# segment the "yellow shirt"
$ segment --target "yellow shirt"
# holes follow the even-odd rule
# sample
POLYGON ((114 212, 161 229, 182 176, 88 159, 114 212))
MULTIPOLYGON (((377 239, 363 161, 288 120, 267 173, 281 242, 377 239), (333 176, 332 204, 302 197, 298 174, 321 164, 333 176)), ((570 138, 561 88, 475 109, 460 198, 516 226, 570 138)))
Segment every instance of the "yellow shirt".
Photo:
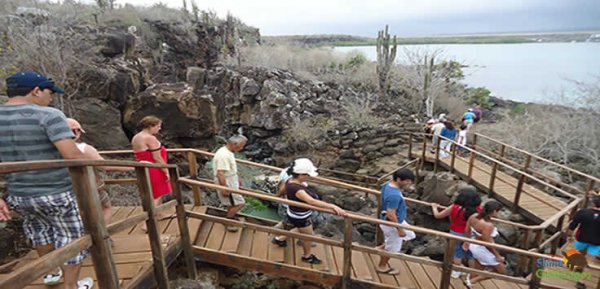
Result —
POLYGON ((234 153, 229 150, 224 146, 218 149, 213 158, 213 165, 214 175, 216 176, 219 170, 225 171, 225 177, 237 175, 237 166, 234 153))

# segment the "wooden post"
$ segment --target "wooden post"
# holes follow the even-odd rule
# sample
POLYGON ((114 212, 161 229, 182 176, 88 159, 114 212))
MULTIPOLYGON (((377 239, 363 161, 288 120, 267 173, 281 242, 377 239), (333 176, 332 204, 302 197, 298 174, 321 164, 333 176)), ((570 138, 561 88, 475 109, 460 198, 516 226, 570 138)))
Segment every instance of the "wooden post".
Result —
POLYGON ((448 289, 450 285, 451 274, 453 266, 454 255, 454 251, 456 242, 456 240, 452 239, 447 239, 447 246, 445 251, 443 263, 442 268, 442 272, 440 289, 448 289))
POLYGON ((588 194, 592 189, 593 191, 594 185, 594 180, 592 179, 591 178, 588 182, 586 189, 587 190, 583 193, 585 194, 582 206, 582 208, 587 208, 589 202, 589 198, 588 194))
POLYGON ((537 276, 537 270, 541 268, 538 268, 537 263, 538 263, 536 258, 531 258, 531 262, 530 262, 532 270, 531 271, 529 283, 529 289, 536 289, 540 288, 541 279, 537 276))
MULTIPOLYGON (((562 238, 562 236, 560 237, 558 237, 553 240, 551 246, 551 253, 549 254, 555 254, 559 243, 562 238)), ((557 230, 562 231, 562 228, 564 224, 564 220, 566 215, 562 215, 558 220, 557 226, 557 230)))
POLYGON ((352 242, 352 219, 348 218, 344 218, 344 235, 343 256, 343 260, 342 283, 342 289, 350 289, 351 278, 352 254, 351 250, 352 242))
POLYGON ((473 134, 473 138, 472 149, 475 150, 476 150, 477 137, 477 133, 475 133, 473 134))
MULTIPOLYGON (((382 243, 384 241, 383 236, 383 234, 380 227, 378 226, 376 226, 376 242, 378 245, 382 243)), ((377 209, 376 213, 375 218, 378 219, 382 209, 382 195, 378 196, 376 197, 378 197, 377 202, 377 209)))
POLYGON ((453 173, 454 173, 454 168, 456 156, 457 147, 456 145, 452 145, 451 153, 452 151, 451 160, 451 165, 450 172, 453 173))
POLYGON ((189 232, 188 223, 188 218, 186 214, 184 202, 182 194, 180 189, 180 185, 177 181, 179 177, 178 170, 175 168, 170 168, 169 171, 170 179, 174 195, 177 201, 176 209, 179 228, 181 239, 181 243, 184 255, 188 277, 193 280, 197 280, 197 275, 196 264, 194 260, 194 256, 192 248, 192 243, 189 232))
MULTIPOLYGON (((499 166, 497 162, 494 162, 494 163, 491 174, 489 186, 489 190, 493 195, 496 175, 497 174, 498 166, 499 166)), ((506 146, 503 144, 501 147, 499 158, 498 162, 499 161, 502 161, 502 159, 505 153, 506 146)))
POLYGON ((160 233, 158 230, 158 221, 155 216, 152 189, 150 183, 149 175, 147 169, 143 167, 136 167, 136 173, 138 181, 138 187, 141 199, 142 207, 148 214, 148 220, 146 221, 147 233, 149 238, 153 261, 154 273, 159 289, 169 289, 168 274, 161 242, 160 233))
MULTIPOLYGON (((187 155, 188 162, 189 168, 190 178, 195 179, 197 179, 197 163, 196 154, 193 152, 188 152, 187 155)), ((201 190, 196 186, 192 186, 192 189, 194 201, 194 205, 196 206, 200 206, 202 205, 202 201, 201 190)))
POLYGON ((438 141, 436 145, 435 152, 434 170, 434 173, 437 173, 438 168, 439 158, 441 142, 441 137, 442 136, 438 137, 438 141))
POLYGON ((413 134, 411 133, 409 133, 408 151, 408 159, 411 160, 412 158, 412 150, 413 134))
POLYGON ((472 176, 474 164, 475 158, 476 153, 475 152, 471 152, 469 162, 468 173, 468 177, 470 181, 472 180, 472 176))
MULTIPOLYGON (((520 255, 519 265, 517 267, 517 275, 521 275, 527 271, 527 265, 528 257, 523 255, 520 255)), ((525 231, 525 235, 523 240, 522 249, 525 250, 529 250, 531 234, 531 229, 526 229, 525 231)))
MULTIPOLYGON (((526 176, 522 173, 519 178, 518 184, 517 185, 516 192, 513 204, 513 210, 516 211, 518 210, 518 206, 520 199, 522 191, 523 186, 526 179, 526 176)), ((527 173, 532 159, 532 156, 529 154, 523 167, 522 171, 526 173, 527 173)))
POLYGON ((98 287, 109 289, 116 289, 120 288, 116 269, 111 250, 111 246, 109 242, 109 236, 103 216, 96 184, 95 169, 91 166, 71 167, 69 169, 73 186, 81 216, 85 229, 90 235, 92 240, 91 255, 98 282, 98 287))

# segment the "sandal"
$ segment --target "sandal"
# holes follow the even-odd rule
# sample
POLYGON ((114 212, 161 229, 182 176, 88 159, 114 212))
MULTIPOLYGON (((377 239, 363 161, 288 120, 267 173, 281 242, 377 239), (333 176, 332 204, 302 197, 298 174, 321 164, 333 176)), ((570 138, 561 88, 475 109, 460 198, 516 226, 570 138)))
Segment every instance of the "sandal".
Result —
POLYGON ((48 274, 43 277, 43 282, 44 284, 49 286, 58 284, 59 282, 60 284, 60 279, 62 278, 63 274, 62 270, 59 267, 58 272, 50 274, 48 274))
POLYGON ((377 268, 374 269, 379 273, 384 274, 394 275, 398 275, 400 273, 397 269, 390 267, 389 267, 385 270, 381 270, 377 268))
POLYGON ((466 279, 462 279, 462 282, 465 287, 471 289, 473 288, 473 284, 471 282, 470 278, 470 274, 467 274, 465 278, 466 279))

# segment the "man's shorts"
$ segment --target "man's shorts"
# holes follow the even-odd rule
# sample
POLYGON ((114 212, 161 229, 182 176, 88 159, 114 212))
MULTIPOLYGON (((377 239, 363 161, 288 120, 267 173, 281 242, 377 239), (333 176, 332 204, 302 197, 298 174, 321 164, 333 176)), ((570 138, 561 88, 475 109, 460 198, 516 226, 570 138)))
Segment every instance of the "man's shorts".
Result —
POLYGON ((576 239, 575 241, 575 249, 579 251, 582 251, 587 249, 587 254, 589 255, 596 256, 600 256, 600 245, 595 245, 587 243, 577 241, 576 239))
MULTIPOLYGON (((386 251, 391 252, 397 253, 401 252, 403 241, 415 239, 416 235, 413 231, 405 229, 406 236, 402 237, 398 236, 398 228, 381 224, 380 227, 384 235, 384 247, 386 251)), ((406 220, 401 224, 407 225, 406 220)))
MULTIPOLYGON (((30 197, 8 196, 7 200, 12 209, 19 213, 23 218, 23 228, 25 233, 31 240, 34 247, 49 245, 54 245, 56 249, 62 247, 76 240, 84 235, 84 229, 75 197, 72 192, 64 192, 64 193, 42 196, 30 197)), ((85 250, 68 260, 65 264, 70 265, 82 263, 89 253, 85 250)))
MULTIPOLYGON (((227 207, 231 206, 235 206, 245 204, 245 200, 243 196, 235 193, 231 193, 227 196, 223 195, 222 191, 218 190, 218 196, 220 201, 222 205, 227 207)), ((236 174, 232 176, 226 176, 225 179, 227 187, 234 189, 239 189, 239 180, 236 174)), ((220 185, 218 180, 215 176, 214 180, 215 184, 220 185)))

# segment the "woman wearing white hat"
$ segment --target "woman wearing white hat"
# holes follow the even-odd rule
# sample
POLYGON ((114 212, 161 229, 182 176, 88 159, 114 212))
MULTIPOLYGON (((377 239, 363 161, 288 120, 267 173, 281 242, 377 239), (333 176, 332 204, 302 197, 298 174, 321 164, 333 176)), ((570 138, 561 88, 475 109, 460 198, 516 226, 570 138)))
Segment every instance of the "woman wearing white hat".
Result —
MULTIPOLYGON (((326 209, 331 209, 337 215, 345 216, 347 213, 342 209, 336 205, 318 200, 318 196, 313 192, 307 189, 305 185, 307 180, 318 175, 317 169, 309 159, 305 158, 301 158, 295 160, 293 165, 288 170, 288 174, 292 176, 285 184, 285 193, 289 201, 290 200, 304 203, 314 206, 326 209)), ((290 205, 286 212, 286 219, 284 226, 286 230, 296 228, 302 233, 312 235, 314 234, 311 218, 312 210, 305 208, 290 205)), ((303 251, 302 261, 314 264, 320 264, 321 260, 311 253, 311 241, 306 241, 302 243, 303 251)), ((288 246, 285 237, 278 236, 273 239, 273 243, 283 247, 288 246)))

